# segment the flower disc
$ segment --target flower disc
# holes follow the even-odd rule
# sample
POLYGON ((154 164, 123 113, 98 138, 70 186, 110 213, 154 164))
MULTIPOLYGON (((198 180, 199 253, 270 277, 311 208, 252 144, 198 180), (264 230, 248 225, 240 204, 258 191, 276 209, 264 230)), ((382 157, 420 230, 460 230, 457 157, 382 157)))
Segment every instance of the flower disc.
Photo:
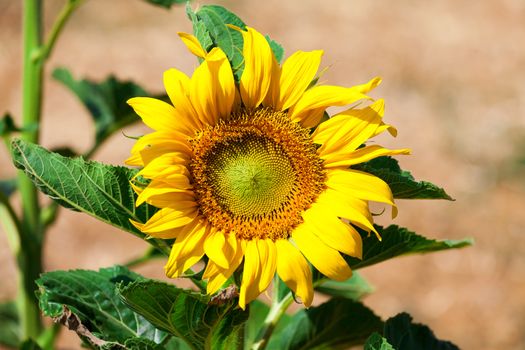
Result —
POLYGON ((201 212, 215 228, 227 232, 234 232, 238 238, 249 239, 270 239, 287 238, 295 227, 302 222, 301 212, 307 209, 324 188, 324 175, 321 159, 317 156, 315 147, 309 137, 309 131, 292 122, 281 112, 275 112, 270 109, 260 109, 250 113, 244 110, 231 116, 228 120, 204 130, 191 140, 195 157, 190 165, 194 188, 201 212))

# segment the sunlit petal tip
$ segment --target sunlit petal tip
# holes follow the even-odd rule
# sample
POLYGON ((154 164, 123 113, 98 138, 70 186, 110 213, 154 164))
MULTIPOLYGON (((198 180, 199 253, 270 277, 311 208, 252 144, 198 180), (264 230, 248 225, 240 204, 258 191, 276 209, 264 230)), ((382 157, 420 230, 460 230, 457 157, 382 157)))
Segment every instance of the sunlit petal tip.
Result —
POLYGON ((130 180, 130 184, 132 188, 135 192, 136 194, 140 194, 143 190, 143 188, 133 183, 134 177, 131 182, 130 180))
POLYGON ((354 88, 358 89, 360 92, 365 93, 366 93, 374 89, 381 84, 382 80, 380 77, 376 77, 367 82, 367 83, 355 86, 354 88))
POLYGON ((187 47, 191 53, 198 57, 203 58, 207 57, 206 56, 206 52, 201 45, 198 39, 194 36, 190 34, 182 32, 177 33, 183 42, 187 47))
POLYGON ((388 131, 391 135, 391 136, 396 137, 397 137, 398 133, 398 131, 394 126, 388 125, 387 129, 388 131))
POLYGON ((142 97, 134 97, 129 99, 125 102, 129 105, 133 107, 133 105, 140 102, 140 99, 142 99, 142 97))
POLYGON ((127 158, 123 163, 129 166, 142 166, 144 165, 141 158, 139 153, 136 153, 127 158))
POLYGON ((138 222, 131 219, 129 219, 130 223, 136 228, 140 231, 142 231, 143 228, 145 224, 141 223, 138 222))

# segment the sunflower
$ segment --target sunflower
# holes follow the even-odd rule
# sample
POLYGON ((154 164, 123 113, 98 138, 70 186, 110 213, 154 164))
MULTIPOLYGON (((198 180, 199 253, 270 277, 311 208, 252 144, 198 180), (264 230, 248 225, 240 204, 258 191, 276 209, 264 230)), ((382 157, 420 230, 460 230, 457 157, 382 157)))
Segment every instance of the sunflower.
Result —
POLYGON ((276 273, 307 306, 311 306, 313 295, 311 264, 328 278, 339 281, 348 279, 352 273, 341 253, 358 258, 362 257, 362 239, 355 227, 375 233, 368 201, 387 203, 395 208, 391 191, 385 181, 349 167, 383 155, 408 154, 408 149, 390 150, 377 145, 364 145, 367 140, 386 130, 395 135, 395 129, 383 123, 384 101, 370 99, 366 94, 380 83, 380 78, 350 88, 315 84, 323 51, 295 52, 280 67, 264 35, 251 28, 242 29, 231 26, 242 33, 244 65, 240 81, 236 84, 231 66, 224 52, 216 47, 206 53, 194 36, 183 33, 179 34, 185 44, 202 62, 190 77, 175 68, 164 72, 164 85, 172 104, 148 97, 131 98, 128 102, 153 132, 140 138, 133 147, 126 164, 142 167, 132 185, 138 195, 136 205, 146 202, 160 209, 146 223, 132 222, 139 230, 152 237, 175 240, 165 270, 168 277, 177 278, 206 255, 208 259, 203 275, 207 283, 207 294, 216 293, 239 267, 243 269, 238 302, 243 309, 268 287, 276 273), (350 106, 361 101, 372 101, 364 108, 351 107, 329 118, 322 118, 329 106, 350 106), (147 180, 142 186, 139 177, 147 180))

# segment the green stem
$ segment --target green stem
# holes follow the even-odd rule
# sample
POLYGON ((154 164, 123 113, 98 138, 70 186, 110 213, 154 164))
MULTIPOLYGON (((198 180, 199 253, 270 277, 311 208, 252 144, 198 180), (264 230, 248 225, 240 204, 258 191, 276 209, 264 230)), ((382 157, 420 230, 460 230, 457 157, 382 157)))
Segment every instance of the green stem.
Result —
MULTIPOLYGON (((37 191, 28 177, 20 171, 18 177, 18 186, 22 200, 22 210, 23 216, 20 234, 20 248, 17 255, 20 276, 18 296, 22 338, 31 338, 36 339, 42 329, 42 325, 37 300, 34 293, 36 289, 35 279, 37 279, 42 269, 41 253, 42 229, 40 222, 40 210, 37 191)), ((23 19, 23 77, 22 110, 23 121, 21 138, 32 143, 38 143, 39 136, 38 125, 40 120, 42 89, 43 61, 31 58, 40 49, 42 38, 42 0, 24 0, 23 19)))
POLYGON ((57 40, 63 28, 76 8, 78 8, 85 0, 68 0, 64 5, 57 17, 53 25, 45 42, 40 49, 36 52, 32 58, 35 60, 45 61, 51 54, 57 40))
POLYGON ((271 336, 277 325, 279 321, 285 313, 288 308, 293 302, 293 294, 290 292, 285 295, 281 300, 278 299, 277 286, 279 282, 274 278, 274 291, 272 299, 272 304, 264 322, 261 330, 252 346, 252 350, 264 350, 267 346, 269 342, 271 336))

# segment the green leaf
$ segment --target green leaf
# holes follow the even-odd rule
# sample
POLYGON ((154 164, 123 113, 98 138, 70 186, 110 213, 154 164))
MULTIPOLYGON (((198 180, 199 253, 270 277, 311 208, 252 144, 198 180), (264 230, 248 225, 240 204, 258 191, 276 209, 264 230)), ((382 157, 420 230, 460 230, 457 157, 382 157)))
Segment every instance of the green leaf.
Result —
MULTIPOLYGON (((214 47, 218 47, 222 49, 228 58, 232 67, 233 72, 237 81, 239 81, 244 67, 243 46, 243 39, 242 34, 235 30, 228 27, 227 24, 232 24, 242 29, 246 29, 246 25, 238 16, 221 6, 215 5, 205 5, 200 8, 195 13, 189 5, 186 9, 188 17, 192 21, 194 33, 201 45, 206 51, 210 51, 214 47)), ((282 61, 284 50, 278 43, 266 36, 266 38, 278 62, 282 61)))
MULTIPOLYGON (((90 161, 86 161, 81 158, 71 159, 49 151, 37 145, 20 140, 13 140, 12 145, 13 160, 16 167, 24 171, 39 189, 63 206, 78 211, 86 213, 100 220, 143 238, 144 234, 139 231, 130 223, 130 219, 142 222, 146 222, 157 209, 152 206, 144 204, 136 208, 135 203, 136 196, 128 181, 136 174, 137 170, 118 166, 112 166, 90 161)), ((158 241, 148 240, 148 242, 153 244, 158 241)))
POLYGON ((346 281, 340 282, 332 280, 327 280, 315 288, 318 291, 324 294, 331 296, 337 296, 347 298, 353 300, 359 300, 365 296, 369 294, 374 290, 372 286, 358 273, 354 272, 352 277, 346 281))
POLYGON ((362 260, 351 257, 346 257, 346 259, 352 269, 356 269, 375 264, 402 255, 428 253, 444 250, 462 248, 473 244, 472 239, 454 240, 444 240, 440 241, 426 238, 404 228, 395 225, 391 225, 386 228, 379 226, 375 226, 382 238, 380 242, 373 234, 369 235, 363 232, 363 256, 362 260))
POLYGON ((18 314, 15 302, 6 302, 0 304, 0 344, 10 347, 16 347, 20 342, 19 325, 19 321, 18 314))
POLYGON ((74 318, 78 318, 82 325, 86 327, 89 332, 85 332, 79 327, 75 330, 81 336, 96 339, 111 343, 124 344, 129 339, 140 337, 160 343, 168 336, 157 329, 148 321, 128 308, 121 300, 116 291, 116 285, 124 286, 134 281, 143 280, 143 277, 123 267, 116 266, 95 271, 83 270, 55 271, 42 274, 36 282, 39 288, 37 292, 40 307, 44 314, 65 323, 67 315, 65 310, 70 310, 74 318))
POLYGON ((379 333, 374 332, 368 339, 365 344, 364 346, 364 350, 397 350, 390 345, 386 339, 382 337, 379 333))
POLYGON ((218 47, 223 50, 231 64, 235 76, 238 82, 242 73, 244 59, 242 54, 243 50, 243 41, 242 34, 231 28, 227 27, 227 24, 232 24, 243 29, 247 28, 243 21, 235 15, 221 6, 213 5, 204 5, 195 12, 187 5, 187 14, 193 24, 195 35, 204 49, 208 51, 213 47, 218 47))
POLYGON ((165 8, 169 9, 174 5, 187 3, 186 2, 189 0, 143 0, 146 1, 148 3, 165 8))
POLYGON ((270 47, 272 50, 276 59, 279 64, 281 63, 284 55, 284 48, 280 44, 273 40, 267 35, 265 37, 268 42, 270 45, 270 47))
POLYGON ((384 329, 384 336, 395 350, 417 350, 421 349, 430 350, 460 350, 457 346, 450 342, 437 339, 431 330, 426 325, 412 323, 412 317, 406 313, 402 313, 386 321, 384 329))
POLYGON ((131 107, 127 105, 126 101, 130 98, 138 96, 148 96, 147 92, 139 86, 130 81, 120 81, 112 75, 103 82, 96 82, 84 79, 78 80, 74 79, 70 72, 64 68, 58 68, 53 71, 53 77, 72 91, 88 110, 95 123, 95 143, 101 143, 114 132, 121 129, 125 126, 140 120, 140 119, 133 111, 131 107))
POLYGON ((443 189, 427 181, 416 181, 410 172, 402 170, 399 165, 397 160, 388 156, 383 156, 361 164, 352 167, 355 169, 370 173, 384 180, 390 187, 395 198, 404 199, 439 199, 454 200, 443 189))
POLYGON ((236 349, 242 340, 243 327, 249 312, 244 312, 238 308, 235 301, 228 302, 224 305, 209 305, 209 298, 196 293, 178 288, 176 286, 157 281, 149 281, 138 281, 119 288, 120 295, 126 304, 139 314, 147 319, 158 328, 184 340, 194 348, 199 349, 236 349))
POLYGON ((335 298, 317 307, 314 307, 297 312, 292 318, 289 325, 283 331, 287 336, 282 338, 280 349, 288 349, 292 350, 307 349, 348 348, 354 345, 363 344, 367 338, 372 332, 381 331, 383 327, 383 323, 379 317, 361 303, 342 298, 335 298))
POLYGON ((17 181, 16 177, 11 179, 6 179, 0 180, 0 191, 5 197, 9 197, 11 195, 16 191, 17 187, 17 181))

